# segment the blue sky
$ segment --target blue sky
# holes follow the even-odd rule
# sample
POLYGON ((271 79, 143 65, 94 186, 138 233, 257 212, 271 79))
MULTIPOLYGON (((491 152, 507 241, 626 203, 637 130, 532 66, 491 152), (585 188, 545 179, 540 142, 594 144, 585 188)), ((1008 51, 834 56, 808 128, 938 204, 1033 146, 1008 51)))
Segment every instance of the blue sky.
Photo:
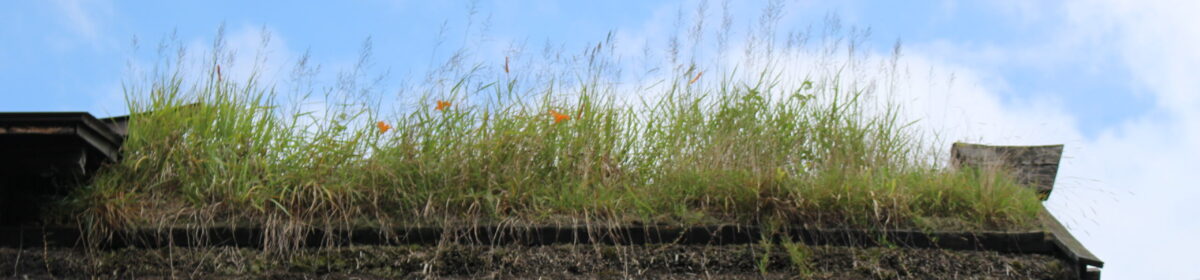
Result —
MULTIPOLYGON (((1109 262, 1105 277, 1200 279, 1200 270, 1185 252, 1200 251, 1200 228, 1192 218, 1200 209, 1192 203, 1200 194, 1189 182, 1200 181, 1193 169, 1200 164, 1200 83, 1191 78, 1200 71, 1200 22, 1186 12, 1200 10, 1194 2, 1102 0, 1098 1, 797 1, 786 3, 779 27, 788 30, 821 25, 827 15, 837 15, 846 26, 870 27, 872 34, 863 47, 886 54, 898 39, 904 46, 903 64, 912 72, 909 90, 900 93, 926 127, 941 130, 942 141, 968 140, 1000 144, 1068 144, 1067 159, 1059 176, 1058 190, 1047 206, 1077 231, 1084 243, 1109 262), (1149 234, 1148 229, 1159 231, 1162 241, 1128 240, 1128 236, 1149 234)), ((313 1, 61 1, 16 1, 0 11, 0 97, 0 111, 89 111, 100 116, 125 113, 120 101, 122 81, 129 76, 127 64, 152 62, 154 45, 172 32, 188 46, 206 46, 223 23, 231 46, 249 54, 264 29, 270 33, 272 65, 281 69, 306 50, 324 67, 339 69, 354 62, 366 37, 373 39, 375 70, 391 70, 387 83, 393 85, 420 73, 455 46, 478 46, 482 55, 494 55, 513 42, 537 49, 548 42, 572 50, 593 44, 613 30, 625 44, 646 43, 648 48, 662 48, 665 37, 679 33, 674 25, 677 14, 691 21, 698 1, 479 1, 471 18, 467 1, 356 1, 351 4, 325 4, 313 1), (439 53, 433 48, 444 23, 446 32, 439 53), (478 27, 487 22, 486 34, 478 27)), ((736 34, 757 20, 765 1, 730 1, 736 34)), ((705 19, 711 27, 720 24, 722 1, 709 1, 705 19)))
MULTIPOLYGON (((435 39, 443 22, 451 32, 460 31, 466 23, 469 3, 452 1, 365 1, 355 5, 324 5, 311 2, 289 3, 268 1, 251 3, 209 2, 78 1, 54 2, 19 2, 15 8, 3 11, 2 33, 8 42, 0 55, 0 81, 6 94, 18 96, 4 105, 5 110, 92 110, 102 97, 95 92, 117 89, 127 61, 133 54, 132 42, 136 37, 143 49, 153 48, 153 44, 174 31, 184 40, 211 40, 218 25, 225 23, 231 32, 265 27, 297 51, 310 50, 315 58, 333 61, 354 59, 364 38, 373 37, 378 65, 401 71, 428 65, 435 39)), ((929 1, 919 3, 852 1, 835 4, 798 2, 791 4, 785 28, 817 24, 828 13, 838 14, 847 24, 872 28, 871 47, 888 48, 898 39, 909 44, 952 44, 964 49, 1009 48, 1016 49, 1036 47, 1057 34, 1046 27, 1048 16, 1016 20, 997 3, 929 1)), ((1085 133, 1094 134, 1102 127, 1148 110, 1149 100, 1130 93, 1139 90, 1122 77, 1129 74, 1110 62, 1117 61, 1110 49, 1096 48, 1053 62, 1035 61, 1044 57, 997 61, 985 57, 951 56, 944 59, 976 65, 1005 79, 1009 84, 1002 96, 1006 102, 1047 91, 1054 92, 1080 120, 1085 133)), ((597 41, 609 31, 638 31, 658 13, 672 13, 695 6, 692 2, 618 1, 567 2, 533 1, 491 3, 478 2, 476 22, 491 18, 493 36, 536 45, 548 40, 564 44, 582 44, 597 41)), ((754 20, 763 3, 737 4, 732 7, 739 24, 754 20)), ((720 3, 713 1, 711 9, 717 9, 720 3)))

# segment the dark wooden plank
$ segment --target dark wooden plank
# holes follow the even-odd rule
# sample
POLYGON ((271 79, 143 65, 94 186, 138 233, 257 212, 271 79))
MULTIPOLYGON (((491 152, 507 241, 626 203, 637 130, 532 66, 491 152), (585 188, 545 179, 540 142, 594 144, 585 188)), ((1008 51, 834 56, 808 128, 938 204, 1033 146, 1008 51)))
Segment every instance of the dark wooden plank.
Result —
POLYGON ((1039 218, 1042 222, 1046 230, 1051 234, 1055 245, 1060 247, 1067 256, 1081 264, 1098 267, 1103 267, 1104 263, 1097 257, 1084 247, 1059 221, 1042 206, 1039 213, 1039 218))
MULTIPOLYGON (((103 157, 96 157, 96 160, 117 161, 119 156, 119 149, 124 139, 123 135, 116 133, 112 125, 102 122, 85 112, 0 112, 0 136, 0 140, 14 139, 16 142, 26 136, 59 136, 74 139, 103 157)), ((28 149, 52 148, 37 143, 25 143, 28 149)))

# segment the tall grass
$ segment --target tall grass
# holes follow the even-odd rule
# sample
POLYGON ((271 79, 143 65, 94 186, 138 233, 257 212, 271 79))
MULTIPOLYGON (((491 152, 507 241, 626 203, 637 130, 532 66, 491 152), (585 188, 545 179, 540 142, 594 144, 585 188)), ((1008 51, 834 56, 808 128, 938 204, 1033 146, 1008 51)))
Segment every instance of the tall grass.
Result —
MULTIPOLYGON (((1039 202, 1034 192, 991 170, 946 170, 931 159, 895 104, 878 105, 875 83, 848 83, 840 71, 799 79, 787 77, 780 65, 767 64, 751 71, 714 67, 702 72, 694 63, 676 65, 651 87, 621 87, 611 39, 556 64, 562 72, 539 76, 510 66, 506 57, 489 57, 490 61, 505 61, 503 68, 464 63, 464 53, 456 53, 446 67, 436 71, 392 114, 334 89, 324 92, 329 103, 319 111, 291 110, 273 85, 261 83, 256 75, 239 81, 221 76, 217 54, 197 77, 169 66, 143 84, 128 85, 127 93, 132 116, 122 161, 104 169, 92 184, 71 196, 78 222, 103 230, 152 226, 257 225, 268 229, 272 242, 284 243, 305 230, 373 225, 467 223, 653 223, 657 224, 764 223, 838 227, 965 229, 1018 229, 1032 226, 1039 202)), ((857 62, 852 46, 845 53, 823 49, 825 67, 840 69, 857 62)))

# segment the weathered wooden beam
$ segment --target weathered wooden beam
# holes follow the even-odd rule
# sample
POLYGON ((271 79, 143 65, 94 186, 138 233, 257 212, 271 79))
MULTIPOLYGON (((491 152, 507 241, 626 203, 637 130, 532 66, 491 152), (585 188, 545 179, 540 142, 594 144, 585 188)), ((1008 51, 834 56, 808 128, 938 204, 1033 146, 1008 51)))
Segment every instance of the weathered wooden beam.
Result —
POLYGON ((1064 145, 1028 146, 993 146, 965 143, 954 143, 951 150, 952 158, 952 165, 957 168, 968 167, 983 169, 997 169, 1010 171, 1018 183, 1029 186, 1037 190, 1042 200, 1046 200, 1052 191, 1064 145))
POLYGON ((1101 268, 1103 267, 1104 263, 1087 249, 1070 233, 1068 229, 1042 206, 1039 213, 1039 219, 1046 230, 1053 239, 1055 244, 1065 253, 1067 257, 1081 264, 1101 268))

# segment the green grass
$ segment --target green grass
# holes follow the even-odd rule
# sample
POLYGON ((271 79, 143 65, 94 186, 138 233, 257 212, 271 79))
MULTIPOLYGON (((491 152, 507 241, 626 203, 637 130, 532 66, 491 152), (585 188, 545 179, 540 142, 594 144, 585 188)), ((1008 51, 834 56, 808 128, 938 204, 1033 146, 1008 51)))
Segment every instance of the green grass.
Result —
POLYGON ((930 158, 912 124, 902 120, 898 103, 878 106, 869 87, 851 86, 838 75, 816 75, 799 81, 782 76, 779 66, 765 66, 750 75, 731 69, 700 72, 695 65, 678 68, 652 86, 629 92, 611 77, 602 44, 568 62, 563 71, 548 77, 470 64, 416 86, 416 93, 389 113, 348 93, 325 91, 326 110, 303 111, 269 85, 252 78, 237 81, 218 77, 215 58, 198 77, 170 67, 141 83, 126 84, 132 118, 121 162, 104 168, 92 184, 71 195, 71 221, 103 230, 153 226, 235 224, 265 226, 282 241, 307 228, 458 223, 649 223, 684 224, 729 223, 757 224, 774 223, 831 227, 957 229, 1019 229, 1032 227, 1040 202, 1034 192, 993 171, 943 169, 930 158), (571 118, 557 122, 552 110, 571 118), (376 124, 381 121, 392 127, 384 133, 376 124), (437 111, 438 100, 453 104, 437 111))
POLYGON ((797 243, 788 238, 784 238, 780 244, 786 252, 790 262, 793 265, 797 275, 802 278, 812 278, 813 271, 812 254, 811 249, 805 243, 801 242, 797 243))

